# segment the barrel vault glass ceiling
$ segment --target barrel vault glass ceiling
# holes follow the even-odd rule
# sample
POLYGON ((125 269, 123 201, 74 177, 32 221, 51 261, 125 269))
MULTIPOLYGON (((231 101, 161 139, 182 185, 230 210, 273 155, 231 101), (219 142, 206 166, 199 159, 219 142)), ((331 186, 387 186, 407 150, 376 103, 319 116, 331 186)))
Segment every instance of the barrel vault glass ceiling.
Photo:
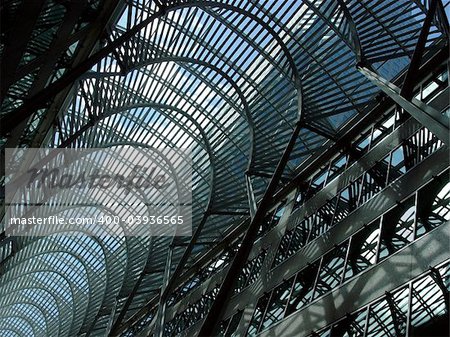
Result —
MULTIPOLYGON (((393 0, 356 1, 352 0, 203 1, 185 0, 120 0, 106 29, 93 48, 94 52, 105 47, 137 25, 143 25, 141 29, 75 81, 57 112, 43 106, 33 114, 13 145, 20 148, 33 146, 70 148, 127 146, 136 147, 179 147, 192 149, 193 169, 193 230, 203 227, 187 266, 234 228, 250 217, 245 176, 250 177, 256 199, 260 198, 297 122, 301 122, 303 127, 284 174, 285 178, 292 178, 299 166, 313 157, 314 153, 341 136, 353 121, 367 113, 376 102, 377 89, 356 69, 356 62, 363 60, 386 79, 392 80, 409 64, 427 9, 427 1, 393 0), (41 138, 43 128, 49 115, 52 119, 41 138)), ((142 238, 70 236, 58 235, 38 238, 14 239, 14 256, 2 261, 0 281, 0 336, 105 336, 112 325, 123 323, 159 293, 170 244, 175 244, 172 266, 177 264, 190 237, 184 237, 173 242, 167 237, 142 238)), ((33 29, 27 49, 20 61, 18 75, 10 83, 2 101, 2 116, 13 114, 33 92, 41 69, 29 66, 39 55, 50 48, 56 25, 64 26, 64 1, 46 0, 33 29)), ((431 53, 445 42, 444 27, 436 15, 426 47, 431 53)), ((64 56, 68 63, 80 53, 81 44, 73 43, 67 49, 64 56)), ((55 82, 67 69, 54 69, 47 83, 55 82)), ((22 1, 5 1, 11 17, 22 1)), ((95 9, 105 5, 97 1, 80 1, 95 9)), ((73 31, 82 30, 85 25, 82 19, 73 31)), ((1 44, 2 57, 6 57, 7 45, 1 44)), ((444 11, 448 13, 450 1, 443 1, 444 11)), ((10 139, 2 138, 3 146, 11 146, 10 139)), ((89 209, 77 209, 80 215, 89 214, 89 209)), ((5 238, 1 253, 6 255, 7 246, 5 238)))

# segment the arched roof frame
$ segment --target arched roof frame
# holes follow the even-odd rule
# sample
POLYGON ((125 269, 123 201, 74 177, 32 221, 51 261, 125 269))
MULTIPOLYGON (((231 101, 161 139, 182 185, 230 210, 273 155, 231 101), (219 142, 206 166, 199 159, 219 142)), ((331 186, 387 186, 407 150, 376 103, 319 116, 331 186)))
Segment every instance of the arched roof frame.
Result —
POLYGON ((182 2, 172 1, 157 12, 152 14, 145 20, 133 27, 133 30, 136 30, 136 33, 157 19, 164 17, 169 12, 184 8, 195 7, 202 9, 205 7, 215 8, 214 7, 220 8, 234 12, 249 18, 261 26, 276 40, 283 52, 289 64, 292 74, 292 80, 298 95, 298 115, 301 116, 301 107, 302 97, 301 82, 298 70, 295 64, 295 62, 287 46, 275 30, 266 22, 252 13, 246 10, 230 4, 213 1, 208 1, 186 0, 182 2))
MULTIPOLYGON (((156 140, 157 139, 164 143, 168 146, 173 147, 175 148, 175 144, 172 143, 171 140, 167 139, 167 137, 163 137, 163 136, 160 131, 154 131, 153 137, 154 135, 156 140)), ((112 113, 107 116, 99 118, 93 124, 77 137, 77 138, 81 136, 84 132, 88 131, 91 127, 96 126, 98 122, 106 118, 116 115, 116 113, 112 113)), ((131 113, 127 115, 121 115, 124 117, 130 120, 134 122, 138 121, 132 118, 135 114, 131 113)), ((177 122, 172 121, 172 119, 165 117, 166 115, 156 110, 154 111, 156 111, 162 116, 172 122, 178 127, 180 127, 177 122)), ((108 141, 107 144, 110 143, 119 143, 117 142, 119 141, 116 140, 112 141, 108 141)), ((200 171, 196 171, 199 172, 199 176, 202 176, 200 171)), ((149 131, 149 129, 145 129, 143 125, 143 129, 149 131)), ((190 138, 196 141, 197 139, 195 138, 190 138)), ((99 127, 103 127, 105 126, 99 125, 99 127)))
MULTIPOLYGON (((50 336, 48 328, 47 317, 44 313, 42 309, 33 303, 25 301, 19 301, 21 302, 16 302, 8 305, 2 308, 2 311, 13 312, 10 314, 2 315, 3 318, 10 317, 23 317, 23 318, 27 317, 22 315, 18 316, 18 309, 28 311, 23 307, 31 307, 34 312, 39 312, 41 320, 39 320, 40 325, 43 325, 43 327, 39 326, 37 328, 37 330, 43 332, 46 336, 50 336), (18 306, 20 308, 13 308, 18 306)), ((39 324, 36 320, 32 320, 31 325, 35 326, 39 324)))
MULTIPOLYGON (((170 116, 163 110, 172 110, 191 121, 202 137, 199 140, 196 135, 188 128, 181 124, 178 125, 181 128, 200 144, 203 143, 203 147, 207 154, 208 155, 211 169, 210 180, 210 190, 208 200, 210 200, 214 191, 216 172, 217 168, 211 144, 206 133, 198 122, 190 115, 179 108, 169 105, 157 103, 137 103, 122 107, 116 111, 111 111, 102 117, 102 119, 111 116, 111 115, 120 113, 124 110, 128 110, 138 108, 148 108, 157 109, 157 111, 170 119, 170 116)), ((142 147, 151 147, 145 144, 137 142, 122 141, 114 144, 123 145, 128 145, 142 147)), ((113 144, 107 144, 108 147, 113 144)))
MULTIPOLYGON (((54 234, 63 234, 68 231, 77 231, 78 233, 82 232, 84 233, 98 243, 102 250, 106 258, 104 258, 107 272, 106 275, 106 284, 104 292, 104 297, 102 300, 102 304, 103 306, 106 299, 107 291, 111 290, 112 284, 109 277, 114 270, 110 267, 115 265, 119 257, 116 258, 116 254, 110 253, 101 239, 99 239, 94 235, 93 237, 91 232, 83 231, 78 229, 62 228, 57 232, 54 232, 54 234)), ((53 249, 41 252, 42 254, 51 253, 66 253, 76 258, 84 266, 88 276, 89 282, 89 286, 92 287, 92 276, 96 276, 89 273, 89 269, 84 261, 77 255, 61 248, 51 248, 53 249)), ((128 243, 126 239, 124 241, 124 247, 121 243, 121 249, 126 256, 128 253, 128 243)), ((48 243, 48 238, 41 238, 31 238, 32 241, 28 243, 24 243, 25 247, 32 243, 32 242, 36 243, 41 240, 46 240, 48 243)), ((49 244, 53 245, 57 244, 59 247, 60 243, 58 241, 52 240, 49 244)), ((72 208, 78 208, 78 206, 69 206, 62 211, 72 208)), ((74 238, 74 242, 79 239, 76 235, 74 238)), ((99 205, 96 205, 95 208, 103 208, 99 205)), ((108 209, 105 208, 108 212, 115 213, 108 209)), ((28 259, 33 259, 37 254, 28 259)), ((128 263, 128 259, 126 259, 125 263, 128 263)), ((93 292, 90 288, 89 293, 93 292)), ((119 282, 122 284, 123 280, 119 282)), ((120 289, 119 286, 117 293, 120 289)), ((23 247, 19 247, 20 250, 23 247)))
POLYGON ((43 323, 45 326, 45 330, 46 336, 51 336, 51 334, 49 328, 49 317, 46 315, 44 310, 39 306, 33 302, 29 300, 24 300, 22 301, 14 302, 6 305, 2 308, 7 308, 19 305, 19 306, 24 305, 32 307, 39 311, 44 319, 43 323))
MULTIPOLYGON (((14 334, 14 336, 22 337, 24 337, 20 335, 17 331, 13 330, 10 328, 0 328, 0 331, 6 331, 10 332, 14 334)), ((8 337, 10 336, 6 336, 4 337, 8 337)))
MULTIPOLYGON (((134 107, 141 106, 151 106, 155 107, 155 104, 151 103, 152 104, 138 104, 130 105, 120 108, 122 109, 117 109, 101 117, 107 118, 106 117, 108 116, 114 114, 112 113, 117 113, 124 109, 130 109, 134 107)), ((195 123, 198 127, 200 131, 203 135, 206 141, 206 144, 208 144, 207 137, 198 123, 195 123)), ((166 108, 173 109, 173 107, 168 106, 159 104, 158 106, 161 108, 166 108)), ((188 115, 180 110, 177 110, 183 115, 187 117, 192 120, 192 118, 188 115)), ((210 147, 209 153, 212 159, 213 157, 211 147, 210 145, 206 147, 210 147)), ((162 114, 167 115, 166 111, 162 114)))
MULTIPOLYGON (((70 139, 66 139, 60 146, 63 146, 68 144, 72 142, 78 137, 82 134, 82 132, 90 128, 93 125, 90 125, 86 124, 86 125, 73 134, 70 139)), ((129 105, 126 107, 131 108, 139 106, 143 106, 146 104, 136 104, 134 105, 129 105)), ((109 113, 105 114, 104 113, 104 117, 102 116, 99 118, 101 119, 108 116, 112 114, 112 112, 109 113)), ((171 106, 163 105, 159 104, 160 107, 169 108, 170 110, 171 106)), ((177 111, 181 113, 185 116, 189 116, 188 115, 180 110, 177 111)), ((154 63, 159 62, 156 60, 149 63, 154 63)), ((243 101, 246 106, 245 98, 243 98, 243 101)), ((99 74, 94 74, 96 75, 95 77, 99 76, 99 74)), ((187 59, 184 61, 191 61, 190 59, 188 60, 187 59)), ((201 129, 202 128, 198 125, 199 129, 201 129)), ((108 74, 108 76, 113 76, 110 74, 108 74)), ((153 103, 151 104, 155 104, 157 103, 153 103)), ((96 123, 92 123, 90 124, 94 124, 96 123)), ((165 61, 167 60, 162 60, 165 61)), ((115 110, 114 113, 116 112, 115 110)))
MULTIPOLYGON (((248 122, 251 146, 248 166, 250 166, 254 159, 254 150, 255 144, 254 140, 255 136, 255 127, 248 103, 242 91, 234 80, 222 70, 218 67, 205 61, 195 59, 187 57, 163 57, 144 61, 137 64, 130 68, 127 73, 132 71, 136 71, 145 67, 158 64, 173 62, 177 64, 184 64, 182 63, 199 65, 212 70, 227 81, 233 88, 237 94, 243 107, 243 111, 239 114, 248 122)), ((83 132, 90 128, 92 123, 87 123, 65 140, 59 147, 65 147, 73 142, 83 132)), ((104 78, 116 76, 125 76, 121 73, 88 73, 80 79, 97 78, 104 78)), ((163 84, 175 92, 181 97, 189 101, 186 97, 183 96, 179 88, 176 87, 164 82, 163 84)), ((210 121, 221 130, 223 128, 218 122, 211 118, 205 109, 201 109, 200 112, 212 120, 210 121)), ((231 105, 234 105, 224 93, 221 97, 231 105)), ((208 85, 207 81, 203 80, 196 76, 198 78, 206 84, 208 85)), ((123 107, 116 107, 113 109, 123 109, 123 107)), ((154 102, 153 104, 168 105, 154 102)), ((200 108, 195 106, 196 110, 200 108)))
MULTIPOLYGON (((89 267, 85 261, 79 256, 76 253, 70 252, 66 249, 65 250, 61 247, 56 236, 50 237, 51 241, 47 238, 33 242, 37 244, 50 245, 47 250, 37 252, 31 251, 31 255, 23 259, 17 264, 13 265, 16 267, 31 260, 40 255, 44 255, 56 253, 61 253, 69 255, 78 260, 85 270, 89 287, 88 296, 88 306, 85 315, 85 320, 88 315, 88 309, 92 300, 92 294, 93 292, 91 288, 94 284, 101 285, 104 283, 100 282, 96 282, 95 284, 92 281, 96 274, 91 267, 89 267), (89 272, 92 270, 92 273, 89 272)), ((106 292, 108 289, 107 285, 109 282, 109 273, 111 269, 108 265, 110 262, 108 258, 105 258, 109 255, 105 252, 107 251, 102 241, 94 237, 86 235, 85 237, 87 237, 93 240, 98 244, 102 251, 103 259, 106 266, 105 270, 106 280, 106 285, 104 286, 103 297, 98 297, 99 304, 101 305, 104 303, 106 292)), ((52 270, 48 269, 48 271, 53 271, 60 274, 57 270, 52 270)), ((39 272, 36 270, 31 273, 39 272)), ((91 310, 96 310, 95 307, 91 310)))
MULTIPOLYGON (((54 234, 63 234, 69 231, 73 231, 79 233, 84 233, 98 243, 101 247, 104 253, 105 257, 105 263, 107 271, 107 275, 105 291, 105 295, 101 306, 105 305, 106 296, 106 292, 111 289, 109 277, 111 273, 115 273, 114 268, 117 261, 121 259, 121 255, 118 257, 115 253, 110 254, 108 248, 106 247, 104 242, 91 232, 82 230, 78 228, 61 228, 59 232, 54 232, 54 234)), ((129 270, 129 260, 128 255, 130 252, 129 241, 127 236, 121 244, 120 242, 121 250, 126 258, 123 262, 125 262, 127 266, 123 274, 126 275, 129 270)), ((94 205, 90 206, 84 206, 88 207, 106 210, 105 211, 110 214, 114 215, 118 214, 106 206, 98 205, 94 205)), ((81 208, 77 205, 65 207, 63 211, 70 209, 81 208)), ((66 253, 68 251, 61 248, 56 250, 50 252, 62 252, 66 253)), ((123 281, 122 279, 121 285, 118 289, 118 294, 122 286, 123 281)), ((70 252, 70 254, 78 258, 80 257, 70 252)), ((80 238, 74 236, 74 241, 80 238)), ((79 260, 85 265, 82 259, 79 260)), ((116 268, 121 268, 118 264, 116 268)))
MULTIPOLYGON (((24 330, 28 330, 29 329, 25 329, 23 323, 19 324, 18 320, 24 322, 29 328, 33 333, 33 337, 37 337, 35 329, 32 323, 30 323, 30 319, 20 316, 6 315, 8 316, 4 316, 0 317, 0 331, 2 330, 1 326, 2 324, 2 320, 6 321, 10 320, 14 320, 16 324, 15 324, 14 328, 18 330, 19 329, 23 331, 24 330)), ((14 331, 20 336, 24 336, 23 334, 19 334, 15 329, 14 331)), ((11 325, 10 327, 9 325, 9 329, 12 329, 11 325)))
MULTIPOLYGON (((53 301, 52 304, 55 304, 56 307, 58 312, 58 317, 54 319, 56 323, 57 321, 57 325, 55 325, 55 328, 58 336, 61 328, 62 321, 58 318, 60 313, 60 304, 53 293, 52 294, 49 290, 42 287, 36 286, 32 286, 34 287, 27 288, 15 289, 11 292, 9 294, 19 293, 20 292, 29 291, 33 290, 34 291, 38 291, 43 293, 50 297, 53 301)), ((6 305, 13 304, 16 302, 10 302, 10 303, 6 305)), ((43 295, 39 297, 43 298, 43 295)))
MULTIPOLYGON (((250 140, 251 144, 249 158, 248 166, 250 167, 252 164, 254 159, 255 135, 255 127, 249 106, 247 101, 242 91, 236 82, 227 74, 221 69, 215 65, 209 63, 201 60, 196 60, 192 58, 186 57, 171 57, 167 56, 169 57, 164 57, 155 59, 147 60, 136 65, 131 68, 130 67, 130 71, 139 69, 139 68, 151 65, 169 62, 180 63, 194 64, 203 66, 207 68, 211 69, 217 73, 229 83, 233 88, 238 95, 242 105, 243 105, 243 115, 241 112, 241 116, 245 118, 247 122, 249 128, 250 140)), ((228 101, 224 94, 222 98, 228 101)), ((204 81, 207 85, 208 85, 208 81, 204 81)), ((202 112, 207 115, 206 111, 202 112)))
MULTIPOLYGON (((96 120, 91 123, 87 123, 78 130, 68 138, 61 143, 60 147, 65 146, 73 142, 77 138, 85 131, 87 130, 95 124, 96 120)), ((160 62, 179 61, 184 61, 188 62, 195 61, 190 59, 184 58, 175 58, 177 59, 167 60, 166 59, 160 60, 154 60, 147 63, 152 64, 160 62)), ((240 96, 244 105, 248 112, 248 106, 245 100, 245 96, 244 98, 241 92, 240 96)), ((104 114, 97 118, 97 120, 100 120, 107 116, 111 115, 111 112, 104 114)), ((139 103, 140 104, 129 105, 120 108, 123 109, 126 107, 130 107, 144 105, 139 103)), ((208 64, 204 62, 196 62, 203 65, 208 66, 208 64)), ((103 75, 97 74, 91 74, 95 77, 100 77, 103 75)), ((111 74, 107 74, 107 76, 114 76, 111 74)), ((216 69, 221 72, 217 67, 216 69)), ((117 108, 112 111, 118 110, 117 108)), ((140 65, 144 67, 144 64, 140 65)), ((151 103, 154 104, 156 103, 151 103)), ((164 105, 159 105, 162 106, 164 105)))
MULTIPOLYGON (((71 327, 73 326, 75 317, 74 310, 74 298, 72 286, 67 277, 62 275, 54 270, 45 270, 43 271, 37 271, 27 275, 20 275, 16 278, 19 279, 25 277, 25 283, 20 285, 19 287, 15 287, 14 291, 7 293, 10 295, 20 291, 21 290, 27 290, 31 288, 38 288, 44 290, 48 290, 41 285, 38 285, 30 279, 29 275, 46 274, 54 274, 59 280, 65 284, 70 292, 70 296, 72 304, 72 310, 68 310, 66 302, 66 297, 65 299, 61 291, 57 296, 59 305, 59 309, 63 308, 67 309, 65 310, 66 314, 71 314, 71 319, 67 318, 65 321, 60 320, 60 323, 63 323, 65 327, 65 330, 61 330, 60 326, 60 333, 64 331, 67 333, 74 329, 71 327)), ((60 289, 62 292, 62 288, 57 288, 60 289)), ((16 283, 19 284, 19 282, 16 283)))
MULTIPOLYGON (((236 63, 230 59, 225 55, 202 39, 197 40, 195 34, 176 22, 172 20, 171 24, 175 26, 180 32, 192 39, 196 39, 196 43, 201 46, 208 50, 210 54, 216 57, 222 62, 228 65, 226 66, 233 67, 236 63)), ((257 88, 255 80, 254 82, 247 73, 238 67, 232 68, 235 70, 237 75, 248 83, 248 85, 252 87, 252 91, 257 93, 261 99, 265 101, 268 104, 275 110, 279 111, 261 91, 257 88)), ((277 62, 275 62, 266 54, 264 50, 255 44, 251 45, 257 52, 265 57, 265 59, 269 61, 275 69, 277 69, 283 74, 277 62)), ((159 47, 148 41, 143 41, 147 49, 153 49, 159 47)), ((240 34, 241 38, 248 41, 244 35, 240 34)), ((292 80, 288 77, 288 79, 291 84, 292 80)), ((235 30, 234 28, 228 28, 230 29, 235 30)), ((224 21, 223 24, 227 24, 224 21)), ((175 55, 170 55, 175 57, 175 55)), ((280 117, 284 119, 281 115, 280 117)))
MULTIPOLYGON (((17 281, 23 278, 26 278, 23 285, 18 289, 27 289, 29 288, 24 286, 29 282, 30 278, 37 274, 44 273, 52 273, 65 280, 70 289, 72 301, 72 317, 73 315, 72 324, 72 328, 69 329, 73 332, 73 326, 75 323, 76 315, 75 310, 81 303, 75 303, 76 299, 75 298, 74 288, 77 286, 70 281, 71 279, 67 274, 55 269, 51 269, 46 266, 45 268, 33 270, 28 270, 25 272, 15 276, 11 279, 5 285, 7 287, 8 283, 17 281)), ((83 267, 85 271, 87 277, 87 281, 89 285, 89 289, 87 293, 87 300, 85 306, 85 311, 83 315, 85 317, 87 316, 89 305, 92 299, 91 296, 91 287, 92 283, 89 282, 89 276, 88 269, 82 260, 74 254, 61 250, 57 251, 48 251, 40 252, 30 257, 29 259, 21 261, 18 265, 20 265, 29 261, 38 256, 56 253, 62 253, 70 255, 79 260, 83 267)), ((78 293, 83 291, 80 287, 78 293)), ((80 321, 80 325, 85 321, 80 321)), ((65 320, 65 316, 63 319, 65 320)))
MULTIPOLYGON (((174 111, 190 120, 195 125, 201 136, 200 140, 186 127, 178 123, 179 127, 183 129, 194 139, 199 143, 203 143, 203 147, 207 153, 210 160, 212 177, 211 186, 214 186, 214 182, 217 168, 215 163, 213 150, 207 135, 199 123, 191 116, 179 108, 169 105, 151 102, 149 103, 137 103, 131 104, 118 108, 112 110, 100 116, 90 125, 77 131, 70 140, 71 142, 82 135, 86 131, 100 121, 116 114, 119 114, 124 111, 139 108, 153 108, 158 110, 158 112, 170 119, 170 116, 163 110, 165 109, 174 111)), ((117 145, 127 145, 143 147, 148 147, 146 144, 128 141, 124 141, 120 142, 116 142, 117 145)), ((113 144, 105 144, 104 147, 108 146, 113 144)))

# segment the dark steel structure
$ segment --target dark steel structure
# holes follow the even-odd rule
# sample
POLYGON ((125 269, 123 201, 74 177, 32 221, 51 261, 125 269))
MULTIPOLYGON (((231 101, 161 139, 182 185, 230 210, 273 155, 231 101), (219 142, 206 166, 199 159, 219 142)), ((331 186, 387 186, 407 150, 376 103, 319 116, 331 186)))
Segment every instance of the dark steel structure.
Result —
MULTIPOLYGON (((448 336, 450 273, 449 90, 449 0, 121 0, 4 0, 1 5, 1 141, 4 148, 103 148, 124 145, 136 148, 156 147, 191 148, 193 169, 193 235, 188 237, 103 237, 55 235, 37 238, 7 237, 4 222, 0 228, 0 336, 8 336, 317 336, 448 336)), ((91 209, 75 209, 79 216, 89 216, 91 209)), ((6 165, 2 151, 2 172, 6 165)))

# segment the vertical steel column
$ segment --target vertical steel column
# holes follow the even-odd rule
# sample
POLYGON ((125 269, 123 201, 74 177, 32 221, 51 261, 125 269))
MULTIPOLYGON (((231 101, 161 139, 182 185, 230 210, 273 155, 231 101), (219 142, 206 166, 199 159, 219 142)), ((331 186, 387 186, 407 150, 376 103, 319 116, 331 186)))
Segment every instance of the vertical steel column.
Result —
MULTIPOLYGON (((196 229, 181 258, 177 265, 173 275, 181 275, 181 273, 186 264, 195 245, 210 214, 209 206, 203 216, 201 221, 196 229)), ((169 294, 172 289, 176 279, 172 276, 167 280, 167 284, 162 291, 160 301, 160 305, 167 300, 169 294)))
POLYGON ((217 295, 209 311, 199 332, 199 336, 213 336, 217 328, 227 304, 234 286, 236 282, 240 272, 247 260, 257 234, 259 227, 271 204, 272 198, 278 186, 280 179, 288 161, 302 127, 300 122, 297 122, 295 128, 271 179, 253 219, 251 221, 240 246, 227 272, 217 295))
POLYGON ((406 331, 405 335, 408 336, 412 335, 411 334, 411 330, 412 324, 411 326, 412 311, 413 287, 412 282, 409 282, 408 287, 408 305, 406 319, 406 331))

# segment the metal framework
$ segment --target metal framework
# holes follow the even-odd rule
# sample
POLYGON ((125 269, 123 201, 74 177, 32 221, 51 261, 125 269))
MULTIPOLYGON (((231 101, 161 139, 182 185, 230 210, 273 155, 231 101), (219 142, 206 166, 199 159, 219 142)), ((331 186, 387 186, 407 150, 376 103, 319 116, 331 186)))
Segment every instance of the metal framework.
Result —
MULTIPOLYGON (((442 246, 411 266, 411 277, 405 278, 395 267, 419 248, 448 235, 448 154, 449 131, 448 96, 448 1, 394 0, 360 1, 347 0, 261 1, 219 0, 11 1, 2 4, 2 39, 1 130, 3 147, 112 147, 122 143, 137 148, 166 146, 192 148, 193 178, 193 237, 144 239, 115 236, 53 236, 37 238, 10 238, 0 235, 0 334, 6 336, 97 336, 254 335, 388 335, 407 336, 448 315, 448 253, 442 246), (372 292, 352 284, 380 277, 384 265, 399 278, 372 292), (315 310, 333 301, 336 312, 326 312, 319 318, 315 310), (347 290, 354 304, 336 302, 347 290), (19 17, 23 25, 15 27, 19 17)), ((112 215, 112 210, 83 208, 65 210, 79 216, 100 212, 112 215)))

